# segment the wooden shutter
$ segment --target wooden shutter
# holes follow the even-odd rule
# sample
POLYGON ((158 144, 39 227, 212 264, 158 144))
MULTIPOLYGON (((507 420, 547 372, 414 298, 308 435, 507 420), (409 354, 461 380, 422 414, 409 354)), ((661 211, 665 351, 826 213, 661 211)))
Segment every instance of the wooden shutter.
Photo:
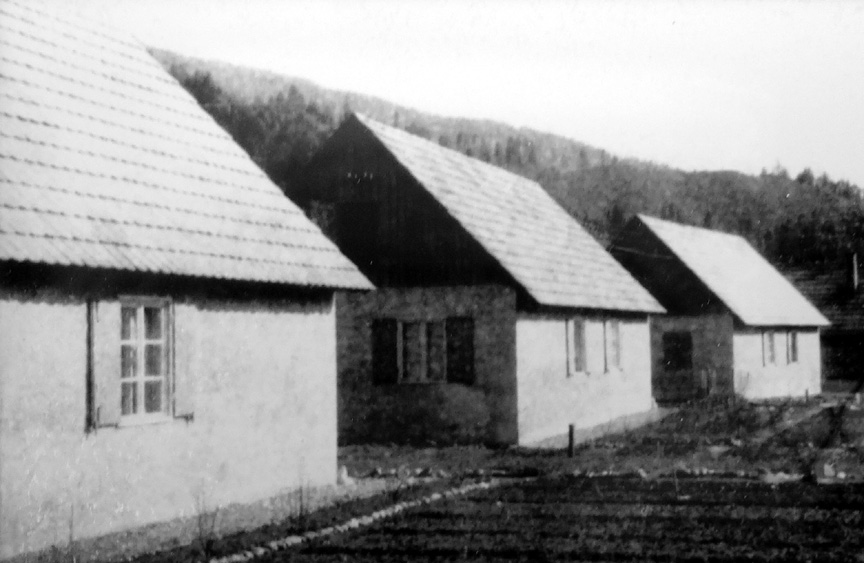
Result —
POLYGON ((185 324, 180 322, 181 330, 177 331, 176 312, 175 306, 172 302, 167 308, 167 322, 170 354, 169 362, 173 376, 172 396, 173 400, 173 417, 191 421, 194 417, 195 391, 194 362, 200 343, 191 332, 187 317, 185 324))
POLYGON ((447 358, 447 381, 453 383, 459 383, 467 385, 473 385, 475 381, 474 360, 474 322, 472 318, 462 317, 447 318, 445 325, 447 358))
POLYGON ((393 319, 375 319, 372 324, 372 382, 377 385, 388 385, 397 383, 399 372, 399 345, 398 322, 393 319))
POLYGON ((89 308, 90 316, 90 331, 91 341, 90 346, 92 362, 91 368, 92 386, 92 401, 93 399, 91 422, 94 428, 119 425, 121 413, 120 384, 120 371, 121 349, 120 345, 121 323, 120 315, 121 305, 116 301, 94 301, 89 308))

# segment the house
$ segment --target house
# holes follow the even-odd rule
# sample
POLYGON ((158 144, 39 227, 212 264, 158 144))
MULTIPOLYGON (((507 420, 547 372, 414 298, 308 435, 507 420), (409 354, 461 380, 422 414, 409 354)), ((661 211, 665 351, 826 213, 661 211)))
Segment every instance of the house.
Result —
POLYGON ((5 0, 0 5, 0 34, 3 38, 0 83, 0 559, 184 516, 230 503, 253 501, 302 485, 336 483, 336 379, 334 290, 372 287, 363 276, 136 41, 90 23, 35 9, 30 3, 5 0))
POLYGON ((612 253, 657 299, 668 311, 669 316, 653 318, 651 330, 654 393, 657 401, 679 401, 717 393, 734 393, 751 399, 820 393, 821 387, 819 329, 829 323, 789 282, 740 236, 679 224, 642 215, 632 217, 613 242, 612 253))
POLYGON ((836 381, 841 386, 852 385, 851 389, 858 389, 864 379, 864 294, 860 281, 860 266, 857 254, 850 254, 845 263, 823 265, 818 268, 787 268, 784 273, 794 286, 812 302, 832 324, 821 331, 821 340, 825 383, 836 381))
POLYGON ((341 442, 400 441, 530 443, 567 432, 571 423, 579 432, 651 410, 648 315, 664 309, 578 224, 537 183, 360 115, 351 115, 312 159, 301 198, 310 215, 377 287, 373 293, 340 292, 336 299, 339 379, 339 429, 341 442))

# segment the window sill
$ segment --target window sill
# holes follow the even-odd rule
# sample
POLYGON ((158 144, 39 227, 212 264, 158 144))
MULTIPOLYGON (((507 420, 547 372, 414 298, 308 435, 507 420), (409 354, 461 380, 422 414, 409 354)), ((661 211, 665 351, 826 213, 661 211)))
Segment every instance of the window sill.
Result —
POLYGON ((143 426, 170 423, 175 419, 165 414, 160 413, 160 414, 147 415, 129 416, 121 417, 118 427, 122 428, 127 427, 143 426))

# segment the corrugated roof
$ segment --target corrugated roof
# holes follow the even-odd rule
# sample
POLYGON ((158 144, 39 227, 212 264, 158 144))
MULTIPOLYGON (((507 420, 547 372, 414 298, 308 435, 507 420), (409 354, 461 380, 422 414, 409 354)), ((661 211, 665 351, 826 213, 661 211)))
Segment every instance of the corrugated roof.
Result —
POLYGON ((686 266, 745 324, 755 326, 823 326, 829 324, 825 317, 742 237, 707 229, 683 225, 642 215, 637 216, 669 249, 686 266))
POLYGON ((538 302, 544 305, 645 312, 664 312, 663 308, 616 260, 535 182, 408 133, 358 115, 359 120, 395 158, 513 277, 538 302))
POLYGON ((368 288, 372 285, 302 213, 176 81, 137 42, 77 18, 62 18, 24 3, 6 0, 0 2, 0 259, 338 288, 368 288))

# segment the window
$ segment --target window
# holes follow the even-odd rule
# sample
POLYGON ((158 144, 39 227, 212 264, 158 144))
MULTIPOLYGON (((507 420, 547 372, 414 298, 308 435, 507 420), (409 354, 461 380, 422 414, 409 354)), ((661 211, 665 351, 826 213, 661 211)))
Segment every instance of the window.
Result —
POLYGON ((452 317, 442 321, 400 321, 393 319, 376 319, 372 325, 372 378, 375 385, 386 385, 400 383, 430 383, 443 382, 470 385, 474 384, 474 324, 472 318, 452 317))
POLYGON ((120 370, 121 388, 120 398, 121 406, 121 417, 160 414, 165 414, 167 410, 169 359, 168 331, 167 327, 168 307, 163 303, 136 304, 138 303, 122 303, 121 311, 120 338, 120 348, 121 366, 120 370))
POLYGON ((771 365, 776 364, 776 356, 775 335, 774 331, 762 331, 762 338, 763 360, 763 365, 771 365))
POLYGON ((585 324, 583 319, 576 318, 565 322, 565 330, 567 342, 567 372, 568 376, 573 376, 574 374, 586 371, 585 344, 585 324))
MULTIPOLYGON (((163 420, 170 416, 193 420, 192 383, 187 374, 192 371, 188 354, 182 357, 179 375, 174 368, 173 307, 168 299, 127 297, 116 301, 92 301, 88 303, 87 429, 131 423, 163 420)), ((188 339, 189 335, 183 334, 182 339, 188 339)))
POLYGON ((786 336, 787 352, 787 363, 794 363, 798 362, 798 333, 795 331, 789 331, 786 336))
POLYGON ((688 370, 692 369, 692 353, 693 349, 692 336, 690 332, 680 331, 682 332, 667 332, 663 334, 663 362, 666 370, 671 371, 688 370))
POLYGON ((620 369, 621 365, 621 348, 620 325, 620 321, 614 320, 605 320, 603 326, 604 334, 605 372, 609 372, 613 369, 620 369))

